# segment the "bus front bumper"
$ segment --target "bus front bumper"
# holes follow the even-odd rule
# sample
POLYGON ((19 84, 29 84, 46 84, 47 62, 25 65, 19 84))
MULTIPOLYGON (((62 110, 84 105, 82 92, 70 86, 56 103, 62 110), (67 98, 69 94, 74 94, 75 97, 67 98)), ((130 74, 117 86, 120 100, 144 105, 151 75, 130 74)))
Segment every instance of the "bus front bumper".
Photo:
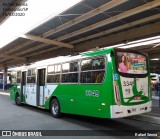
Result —
POLYGON ((149 112, 151 111, 151 106, 152 102, 150 101, 144 104, 137 105, 131 106, 125 106, 121 105, 121 106, 116 105, 110 106, 111 116, 111 118, 117 118, 130 116, 139 114, 149 112))

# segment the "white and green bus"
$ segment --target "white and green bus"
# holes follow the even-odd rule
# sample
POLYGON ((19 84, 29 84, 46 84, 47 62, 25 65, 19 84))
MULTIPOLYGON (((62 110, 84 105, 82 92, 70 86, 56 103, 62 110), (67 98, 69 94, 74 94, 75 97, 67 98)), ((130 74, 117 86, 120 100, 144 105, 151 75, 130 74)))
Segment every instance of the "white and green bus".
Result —
POLYGON ((140 114, 151 111, 151 100, 150 77, 148 58, 145 54, 135 51, 120 49, 108 48, 110 49, 101 49, 97 51, 91 52, 87 52, 80 55, 74 56, 69 56, 54 58, 37 62, 28 66, 18 67, 12 70, 12 77, 16 83, 12 87, 10 90, 10 96, 11 100, 15 100, 16 105, 21 105, 22 103, 34 106, 45 109, 49 109, 54 117, 60 117, 62 113, 66 113, 103 118, 116 118, 123 117, 140 114))

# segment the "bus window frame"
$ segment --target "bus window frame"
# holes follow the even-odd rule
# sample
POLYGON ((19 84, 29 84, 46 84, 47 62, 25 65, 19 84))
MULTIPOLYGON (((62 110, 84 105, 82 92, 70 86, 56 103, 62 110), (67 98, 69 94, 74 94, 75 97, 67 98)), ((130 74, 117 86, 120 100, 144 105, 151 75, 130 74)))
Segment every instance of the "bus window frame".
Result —
POLYGON ((116 72, 120 75, 124 77, 135 78, 144 78, 148 76, 149 72, 149 65, 148 61, 149 63, 148 59, 148 55, 144 53, 134 50, 119 49, 114 49, 115 51, 115 66, 116 72), (139 54, 145 57, 146 59, 146 63, 147 73, 143 74, 137 74, 127 73, 123 73, 118 70, 118 63, 119 65, 118 60, 118 55, 117 54, 118 52, 131 53, 139 54))
POLYGON ((102 54, 104 55, 99 55, 95 56, 91 57, 93 56, 85 58, 84 58, 80 60, 80 71, 79 80, 79 84, 86 85, 84 84, 91 85, 102 85, 104 82, 106 78, 106 72, 108 67, 107 66, 108 62, 107 55, 102 54), (104 66, 106 68, 102 69, 97 69, 99 70, 95 69, 97 70, 91 70, 81 71, 81 64, 82 60, 92 59, 96 58, 100 58, 98 57, 103 57, 105 61, 104 66), (86 72, 90 72, 91 71, 104 71, 104 74, 103 79, 101 83, 82 83, 81 80, 81 73, 84 72, 82 73, 86 72))
POLYGON ((47 65, 46 78, 46 84, 50 85, 59 84, 79 84, 86 85, 84 84, 93 85, 100 85, 104 83, 106 76, 107 66, 106 68, 108 61, 107 54, 102 54, 100 55, 87 57, 79 59, 68 61, 63 62, 54 64, 47 65), (104 74, 103 79, 101 83, 81 83, 80 76, 81 78, 81 72, 89 72, 91 71, 104 71, 104 74), (81 71, 81 64, 82 60, 90 59, 91 57, 91 59, 98 58, 104 58, 105 62, 104 65, 104 69, 100 69, 92 70, 81 71), (78 63, 78 71, 76 72, 68 72, 62 73, 62 65, 66 63, 73 63, 76 62, 78 63), (68 73, 78 73, 78 82, 62 82, 62 74, 66 74, 68 73), (61 70, 60 73, 48 74, 48 66, 52 66, 50 65, 59 65, 61 66, 61 70), (58 83, 48 83, 47 81, 48 75, 57 75, 60 74, 60 82, 58 83))

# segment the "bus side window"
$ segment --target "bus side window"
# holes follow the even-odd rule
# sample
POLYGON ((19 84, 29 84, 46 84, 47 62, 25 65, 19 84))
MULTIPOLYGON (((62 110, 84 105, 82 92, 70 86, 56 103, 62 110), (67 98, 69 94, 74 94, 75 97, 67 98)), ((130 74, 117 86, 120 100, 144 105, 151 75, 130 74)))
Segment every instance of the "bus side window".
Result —
POLYGON ((52 65, 48 66, 47 71, 47 83, 59 83, 60 82, 60 78, 61 66, 60 64, 55 64, 57 65, 52 65))
POLYGON ((35 76, 30 76, 32 77, 27 77, 27 83, 35 83, 35 76))
POLYGON ((55 83, 59 83, 60 81, 60 74, 56 75, 55 76, 55 83))
POLYGON ((69 62, 71 63, 66 63, 62 65, 62 83, 74 83, 78 82, 78 72, 79 68, 77 67, 79 67, 78 62, 69 62))
POLYGON ((70 63, 70 68, 71 66, 70 71, 71 72, 75 72, 79 70, 78 68, 79 66, 78 67, 78 62, 73 62, 75 63, 70 63))
POLYGON ((105 62, 104 58, 95 58, 97 59, 93 59, 92 62, 92 69, 96 69, 94 70, 99 69, 104 69, 105 62))
POLYGON ((21 71, 17 71, 17 77, 16 82, 19 83, 21 82, 21 71))
POLYGON ((36 69, 35 68, 33 69, 29 69, 27 75, 27 83, 35 83, 36 79, 36 69))
POLYGON ((70 73, 68 74, 62 74, 62 82, 65 83, 73 83, 78 82, 78 73, 70 73))
POLYGON ((47 83, 53 83, 54 81, 54 75, 47 75, 47 83))
POLYGON ((83 71, 92 69, 91 68, 91 60, 93 59, 88 59, 86 60, 82 60, 81 65, 81 70, 83 71))
POLYGON ((96 77, 95 83, 101 83, 103 80, 104 75, 104 71, 99 71, 96 77))
POLYGON ((81 83, 102 83, 104 77, 105 67, 105 61, 104 57, 96 57, 94 58, 89 59, 85 60, 82 60, 81 65, 81 77, 80 79, 81 83), (86 68, 83 67, 88 67, 86 68))

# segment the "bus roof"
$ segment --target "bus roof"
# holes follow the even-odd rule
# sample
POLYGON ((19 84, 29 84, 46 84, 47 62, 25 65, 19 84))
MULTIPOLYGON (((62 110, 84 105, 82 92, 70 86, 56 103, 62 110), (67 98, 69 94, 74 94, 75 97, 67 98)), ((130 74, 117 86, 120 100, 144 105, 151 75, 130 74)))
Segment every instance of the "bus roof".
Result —
POLYGON ((54 58, 52 58, 40 61, 34 63, 30 63, 32 64, 27 66, 23 66, 12 68, 11 67, 11 71, 25 70, 38 67, 46 66, 50 65, 57 64, 65 62, 74 61, 79 60, 79 59, 93 56, 106 54, 110 52, 110 51, 114 49, 112 48, 105 49, 103 48, 101 49, 100 49, 96 51, 90 51, 79 54, 81 55, 74 56, 68 55, 70 56, 61 56, 54 58))

